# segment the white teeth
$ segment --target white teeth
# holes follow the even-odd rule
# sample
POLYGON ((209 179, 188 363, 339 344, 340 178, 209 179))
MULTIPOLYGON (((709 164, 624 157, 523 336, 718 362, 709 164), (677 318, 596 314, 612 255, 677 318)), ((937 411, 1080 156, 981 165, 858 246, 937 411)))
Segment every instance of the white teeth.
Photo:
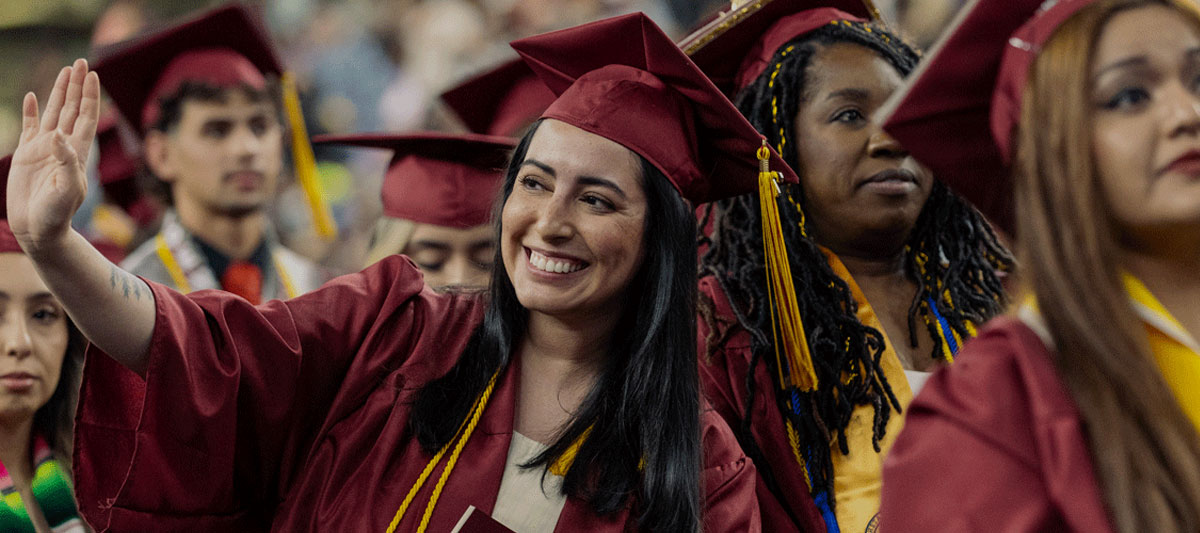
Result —
POLYGON ((538 270, 554 273, 570 273, 581 269, 584 264, 578 264, 565 261, 553 260, 535 251, 530 250, 529 263, 538 270))

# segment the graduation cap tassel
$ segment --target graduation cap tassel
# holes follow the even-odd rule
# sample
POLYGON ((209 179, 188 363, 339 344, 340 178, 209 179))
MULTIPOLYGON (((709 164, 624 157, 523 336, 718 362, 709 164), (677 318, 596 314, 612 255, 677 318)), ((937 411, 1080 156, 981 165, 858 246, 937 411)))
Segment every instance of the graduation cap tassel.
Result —
POLYGON ((776 357, 781 386, 786 389, 795 387, 802 392, 811 392, 816 390, 818 383, 800 314, 781 224, 778 201, 780 192, 775 172, 769 169, 770 152, 764 139, 757 153, 760 169, 758 178, 766 275, 776 357), (787 376, 783 375, 787 368, 787 376))
POLYGON ((318 236, 330 241, 337 236, 336 223, 320 186, 314 153, 307 134, 294 77, 290 72, 284 72, 281 77, 284 109, 291 127, 291 140, 293 159, 297 179, 301 186, 312 214, 314 227, 318 236))

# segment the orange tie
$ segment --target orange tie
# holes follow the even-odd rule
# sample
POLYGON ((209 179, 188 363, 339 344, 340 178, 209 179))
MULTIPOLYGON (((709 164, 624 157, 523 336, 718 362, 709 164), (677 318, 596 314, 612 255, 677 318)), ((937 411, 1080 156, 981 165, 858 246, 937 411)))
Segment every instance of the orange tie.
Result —
POLYGON ((262 273, 260 268, 252 262, 238 260, 231 263, 222 276, 221 283, 224 290, 240 296, 255 305, 260 304, 262 287, 262 273))

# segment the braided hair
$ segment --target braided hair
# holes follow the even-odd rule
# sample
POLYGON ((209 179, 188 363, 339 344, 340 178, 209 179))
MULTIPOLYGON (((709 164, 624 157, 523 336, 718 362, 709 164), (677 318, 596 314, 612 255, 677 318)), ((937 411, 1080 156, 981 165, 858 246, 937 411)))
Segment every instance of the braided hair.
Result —
MULTIPOLYGON (((813 495, 833 503, 832 441, 844 455, 850 453, 846 430, 857 405, 873 406, 873 443, 877 453, 893 409, 900 412, 900 406, 879 365, 886 345, 881 332, 858 321, 856 304, 848 284, 833 272, 826 255, 806 229, 804 191, 800 185, 786 185, 783 191, 790 207, 779 209, 801 315, 820 388, 803 401, 776 382, 776 400, 787 424, 798 433, 797 459, 807 471, 813 495)), ((951 361, 958 339, 974 335, 974 326, 1003 311, 1006 301, 999 271, 1010 271, 1015 262, 978 211, 937 181, 908 238, 904 253, 905 274, 919 287, 909 309, 908 334, 912 346, 917 346, 917 326, 923 321, 934 341, 933 359, 951 361)), ((774 353, 758 199, 752 194, 710 204, 702 214, 701 227, 713 220, 713 236, 700 238, 708 248, 701 259, 701 276, 712 275, 730 301, 735 316, 719 329, 711 301, 702 302, 701 317, 709 324, 708 355, 720 349, 738 327, 750 334, 752 357, 745 381, 749 398, 737 434, 746 452, 759 464, 765 464, 750 431, 754 389, 754 369, 765 360, 772 376, 778 375, 774 353)), ((799 37, 778 48, 768 69, 738 95, 736 106, 794 170, 801 168, 795 146, 795 117, 806 96, 807 71, 814 55, 827 45, 852 42, 877 52, 904 76, 918 63, 918 53, 896 36, 871 23, 837 21, 799 37)), ((767 467, 760 469, 771 491, 782 496, 767 467)))

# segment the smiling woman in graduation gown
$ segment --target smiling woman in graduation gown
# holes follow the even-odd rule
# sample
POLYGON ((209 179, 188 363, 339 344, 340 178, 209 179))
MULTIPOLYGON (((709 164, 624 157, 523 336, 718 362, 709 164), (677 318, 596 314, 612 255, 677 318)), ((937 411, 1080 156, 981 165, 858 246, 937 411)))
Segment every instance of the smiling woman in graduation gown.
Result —
POLYGON ((253 530, 448 531, 471 505, 509 524, 535 514, 546 519, 544 531, 623 531, 628 529, 759 531, 753 465, 742 455, 729 428, 701 403, 694 350, 695 226, 690 203, 746 192, 781 176, 761 167, 784 168, 732 106, 652 22, 637 13, 517 42, 513 45, 559 97, 516 149, 505 179, 496 268, 489 293, 437 293, 425 288, 414 265, 396 256, 302 297, 255 306, 223 292, 184 294, 132 277, 103 260, 65 224, 83 191, 79 163, 94 133, 98 84, 82 60, 61 74, 40 121, 35 96, 25 98, 25 127, 9 183, 14 234, 96 347, 88 356, 77 426, 76 465, 81 513, 100 530, 253 530), (519 434, 546 447, 531 463, 562 489, 514 491, 508 484, 519 434), (578 350, 547 354, 538 343, 578 350), (571 358, 597 357, 590 367, 571 358))

